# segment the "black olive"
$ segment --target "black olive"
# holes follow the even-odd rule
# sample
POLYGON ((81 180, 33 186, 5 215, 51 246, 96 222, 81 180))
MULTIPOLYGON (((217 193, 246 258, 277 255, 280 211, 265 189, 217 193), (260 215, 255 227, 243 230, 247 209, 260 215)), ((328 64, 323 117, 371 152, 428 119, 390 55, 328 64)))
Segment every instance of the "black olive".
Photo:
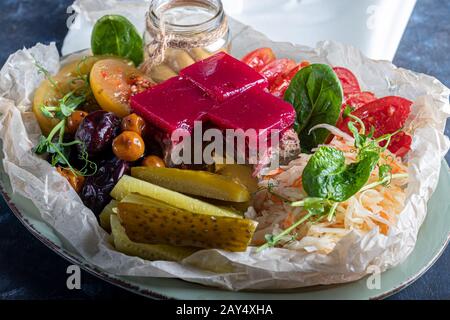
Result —
POLYGON ((122 176, 128 173, 130 169, 130 164, 115 157, 111 159, 102 161, 99 165, 97 173, 93 176, 87 177, 83 188, 81 192, 80 196, 84 204, 89 208, 98 216, 104 208, 112 199, 110 193, 122 176))
POLYGON ((112 113, 100 110, 101 111, 96 111, 86 116, 76 132, 75 139, 80 141, 83 143, 77 146, 79 154, 84 147, 90 157, 94 157, 99 156, 103 152, 110 150, 114 138, 118 136, 120 132, 121 119, 112 113))

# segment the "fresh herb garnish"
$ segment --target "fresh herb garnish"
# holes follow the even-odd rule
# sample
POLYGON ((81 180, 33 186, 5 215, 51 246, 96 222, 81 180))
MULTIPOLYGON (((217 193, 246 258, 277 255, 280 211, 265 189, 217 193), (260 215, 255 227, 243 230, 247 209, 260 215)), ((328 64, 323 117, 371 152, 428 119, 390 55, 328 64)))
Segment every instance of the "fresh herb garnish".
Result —
POLYGON ((378 165, 382 153, 387 149, 391 138, 395 133, 373 140, 373 129, 366 135, 366 129, 363 122, 346 111, 344 115, 353 119, 348 125, 349 129, 353 134, 358 155, 355 163, 345 164, 345 157, 343 152, 333 147, 325 146, 319 148, 310 159, 303 172, 302 179, 304 189, 308 197, 298 202, 290 203, 294 207, 303 207, 307 213, 298 221, 278 235, 270 235, 266 237, 267 242, 257 250, 260 251, 270 247, 274 247, 277 243, 301 225, 313 218, 317 220, 327 217, 328 221, 332 221, 339 204, 347 200, 356 194, 376 187, 380 185, 388 185, 392 179, 406 178, 408 174, 401 174, 393 175, 391 166, 386 164, 378 165), (366 185, 377 164, 379 169, 379 181, 366 185), (383 148, 379 144, 386 140, 386 144, 383 148), (360 125, 360 131, 356 127, 360 125))
POLYGON ((95 55, 113 55, 129 59, 137 66, 141 64, 144 58, 144 45, 143 40, 134 26, 127 18, 119 15, 106 15, 97 21, 94 27, 91 38, 91 46, 92 50, 95 55))
POLYGON ((336 125, 339 117, 342 105, 343 97, 342 87, 339 79, 331 67, 324 64, 313 64, 309 66, 301 69, 292 80, 290 85, 284 96, 284 100, 292 104, 297 113, 295 129, 299 135, 303 151, 310 152, 312 149, 325 142, 330 133, 325 129, 320 129, 310 132, 313 127, 320 124, 325 124, 336 125))

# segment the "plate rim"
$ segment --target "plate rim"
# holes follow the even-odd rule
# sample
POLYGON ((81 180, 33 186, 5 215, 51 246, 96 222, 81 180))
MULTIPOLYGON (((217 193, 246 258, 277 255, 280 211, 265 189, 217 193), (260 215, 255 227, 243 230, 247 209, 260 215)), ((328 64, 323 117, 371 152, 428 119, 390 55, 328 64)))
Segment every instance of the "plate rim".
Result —
POLYGON ((14 203, 6 190, 4 189, 3 182, 0 181, 0 194, 8 207, 14 215, 26 229, 29 232, 38 240, 49 249, 65 260, 78 266, 85 271, 94 276, 108 283, 126 290, 135 294, 138 294, 145 297, 160 300, 173 300, 174 298, 149 290, 140 288, 137 286, 117 278, 116 276, 100 269, 77 257, 72 253, 62 247, 46 237, 32 225, 28 219, 23 215, 21 211, 14 203))
MULTIPOLYGON (((29 232, 49 249, 67 261, 75 264, 88 273, 110 284, 141 296, 156 300, 182 300, 159 293, 121 279, 117 276, 106 271, 102 270, 83 259, 78 257, 42 234, 39 230, 38 231, 15 204, 3 185, 4 181, 0 181, 0 194, 8 207, 14 215, 21 223, 25 228, 29 232)), ((441 243, 440 248, 429 262, 413 275, 398 285, 383 293, 372 296, 367 299, 371 300, 380 300, 385 299, 399 292, 412 284, 424 275, 437 261, 442 255, 447 247, 450 243, 450 232, 445 241, 441 243)), ((448 167, 444 160, 445 165, 441 166, 441 170, 448 167)), ((6 174, 6 177, 9 181, 9 177, 6 174)), ((180 278, 176 280, 182 281, 180 278)))

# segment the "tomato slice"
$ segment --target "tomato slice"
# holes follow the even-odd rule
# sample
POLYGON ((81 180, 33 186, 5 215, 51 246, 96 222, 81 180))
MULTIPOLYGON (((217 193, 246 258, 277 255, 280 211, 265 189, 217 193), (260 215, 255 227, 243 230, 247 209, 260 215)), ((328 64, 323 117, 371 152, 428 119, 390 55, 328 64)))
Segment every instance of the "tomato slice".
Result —
POLYGON ((358 80, 354 74, 348 69, 341 67, 335 67, 333 69, 337 75, 341 82, 345 98, 352 94, 361 92, 361 89, 358 80))
POLYGON ((291 70, 297 66, 294 60, 286 59, 278 59, 263 67, 260 71, 261 75, 262 75, 267 79, 269 84, 269 88, 275 85, 278 78, 282 78, 286 77, 291 70))
POLYGON ((353 93, 348 95, 343 105, 343 109, 344 108, 348 105, 349 105, 356 110, 365 105, 378 99, 376 97, 373 93, 369 92, 359 92, 357 93, 353 93))
POLYGON ((270 87, 269 91, 274 95, 280 98, 283 98, 285 93, 294 77, 301 69, 310 65, 311 64, 307 61, 302 61, 301 63, 290 70, 287 74, 288 75, 281 75, 275 80, 273 85, 270 87))
MULTIPOLYGON (((373 126, 375 130, 375 137, 378 137, 387 134, 393 133, 403 127, 411 111, 412 102, 400 97, 390 96, 376 100, 367 104, 353 112, 352 114, 362 120, 366 126, 367 131, 373 126)), ((349 133, 347 125, 350 120, 349 117, 342 122, 341 129, 349 133)))
MULTIPOLYGON (((391 96, 373 101, 354 111, 352 114, 362 120, 365 125, 367 130, 374 128, 374 137, 377 138, 383 135, 393 133, 401 129, 404 125, 411 112, 412 102, 400 97, 391 96)), ((410 148, 411 142, 411 137, 404 133, 403 134, 399 133, 393 139, 389 149, 392 152, 398 154, 406 154, 410 148)), ((337 126, 342 130, 349 133, 348 122, 352 119, 346 118, 337 126)))
POLYGON ((261 69, 270 63, 276 60, 276 56, 271 48, 261 48, 253 51, 246 55, 242 60, 245 63, 254 69, 259 72, 261 69))
POLYGON ((275 80, 273 84, 269 89, 270 93, 280 98, 282 98, 283 97, 291 82, 294 77, 298 72, 300 70, 303 68, 301 64, 292 69, 286 74, 288 75, 281 75, 276 79, 275 80))
MULTIPOLYGON (((411 149, 412 139, 412 137, 406 133, 402 131, 392 137, 391 141, 388 148, 392 153, 400 157, 404 157, 411 149)), ((383 146, 387 143, 382 143, 379 145, 383 146)))

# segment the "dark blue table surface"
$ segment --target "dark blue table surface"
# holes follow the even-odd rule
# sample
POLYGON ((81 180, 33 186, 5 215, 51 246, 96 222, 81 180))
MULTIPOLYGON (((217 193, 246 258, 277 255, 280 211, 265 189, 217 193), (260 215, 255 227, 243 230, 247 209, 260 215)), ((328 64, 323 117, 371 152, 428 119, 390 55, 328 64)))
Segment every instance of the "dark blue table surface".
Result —
MULTIPOLYGON (((66 286, 66 270, 69 264, 38 241, 27 231, 13 215, 3 200, 0 200, 0 299, 142 299, 142 298, 106 283, 84 272, 82 274, 82 290, 69 291, 66 286)), ((450 60, 448 56, 450 49, 450 25, 448 21, 450 10, 450 0, 419 0, 400 46, 394 62, 399 66, 435 76, 450 88, 450 60)), ((67 32, 66 21, 69 16, 67 9, 73 0, 0 0, 0 66, 3 65, 9 54, 25 46, 32 46, 37 42, 48 43, 54 40, 60 48, 67 32)), ((430 270, 412 285, 395 295, 390 299, 450 299, 450 251, 448 247, 444 254, 430 270)), ((450 128, 448 124, 446 134, 450 134, 450 128)), ((446 161, 450 161, 449 154, 446 161)))

